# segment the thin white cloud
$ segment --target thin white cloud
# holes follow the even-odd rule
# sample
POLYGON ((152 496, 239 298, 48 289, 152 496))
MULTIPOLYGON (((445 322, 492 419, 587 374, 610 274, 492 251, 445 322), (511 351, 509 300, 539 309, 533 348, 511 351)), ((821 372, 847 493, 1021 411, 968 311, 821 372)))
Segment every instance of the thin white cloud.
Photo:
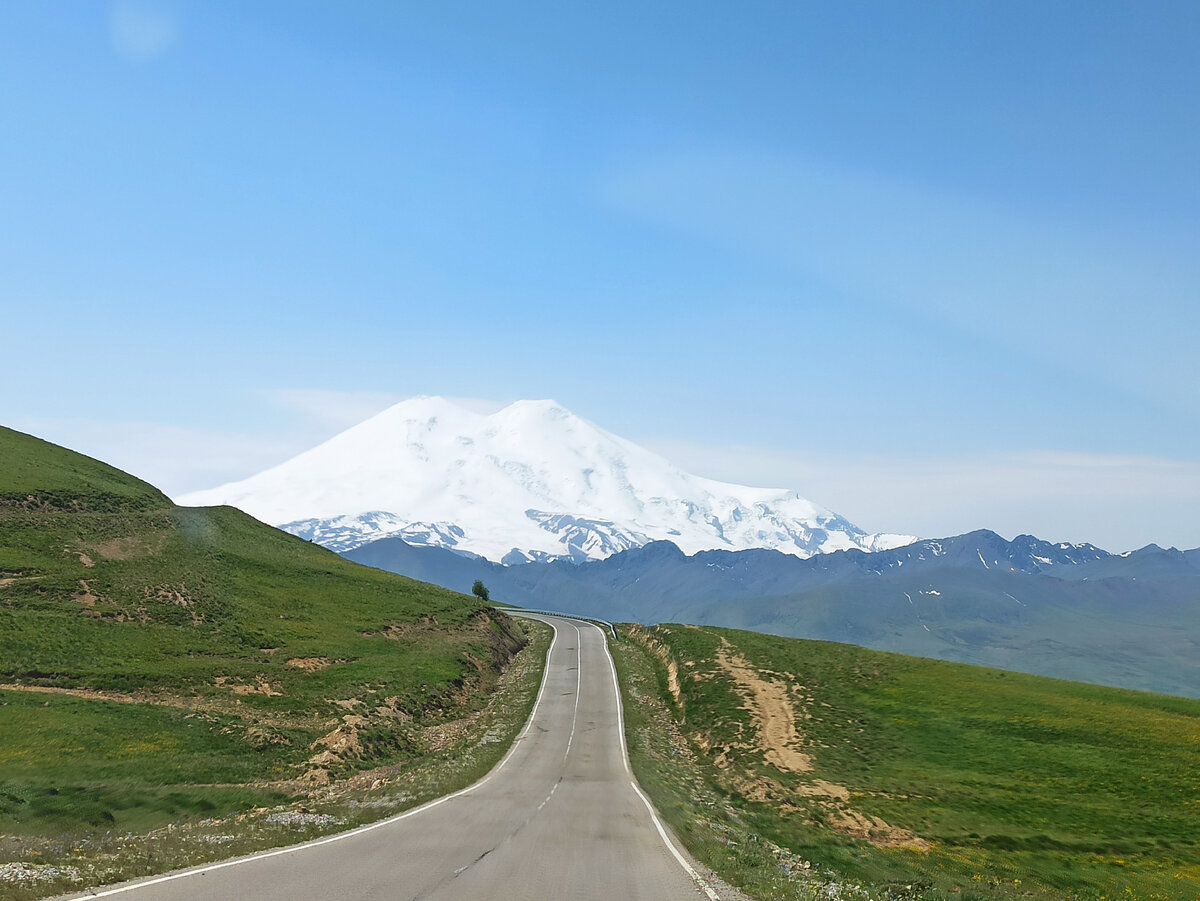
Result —
POLYGON ((402 396, 380 392, 353 392, 313 389, 268 389, 260 393, 274 406, 299 414, 306 421, 319 426, 340 430, 347 428, 365 420, 404 399, 402 396))
POLYGON ((121 56, 133 62, 146 62, 162 56, 172 45, 178 36, 179 26, 178 16, 174 3, 151 0, 116 0, 109 7, 109 35, 114 49, 121 56))
MULTIPOLYGON (((261 393, 273 406, 299 414, 308 422, 323 427, 342 430, 357 424, 408 398, 410 396, 379 392, 357 392, 314 389, 269 389, 261 393)), ((474 412, 486 415, 496 412, 506 406, 505 402, 473 397, 446 397, 449 401, 474 412)))
POLYGON ((306 450, 313 443, 307 434, 255 434, 141 422, 105 422, 81 419, 17 420, 12 427, 96 458, 149 482, 172 497, 249 476, 306 450))
POLYGON ((447 397, 446 399, 461 407, 483 415, 490 415, 497 412, 507 406, 509 402, 491 400, 481 398, 459 397, 447 397))
MULTIPOLYGON (((245 478, 282 462, 321 443, 334 435, 372 416, 405 398, 381 392, 348 392, 302 389, 277 389, 260 392, 271 406, 297 415, 292 424, 266 431, 211 429, 135 421, 101 421, 85 419, 19 419, 10 426, 107 462, 152 484, 174 497, 245 478)), ((457 404, 486 415, 504 407, 504 403, 478 398, 450 398, 457 404)))
POLYGON ((739 251, 749 251, 855 297, 912 310, 931 319, 943 321, 996 346, 1061 365, 1094 380, 1137 393, 1147 401, 1200 413, 1200 390, 1194 348, 1200 337, 1200 309, 1195 302, 1200 270, 1186 234, 1143 234, 1133 227, 1105 229, 1107 224, 1059 221, 1043 211, 1018 211, 940 192, 936 188, 809 159, 737 149, 715 150, 664 157, 618 175, 605 187, 604 200, 622 211, 739 251))
POLYGON ((1038 451, 928 459, 858 455, 820 456, 775 449, 738 446, 717 447, 666 440, 643 442, 685 469, 710 477, 738 483, 790 488, 872 530, 942 537, 987 527, 1009 538, 1027 532, 1048 540, 1087 541, 1117 552, 1151 543, 1188 548, 1200 546, 1200 524, 1194 514, 1200 503, 1200 463, 1146 456, 1038 451))

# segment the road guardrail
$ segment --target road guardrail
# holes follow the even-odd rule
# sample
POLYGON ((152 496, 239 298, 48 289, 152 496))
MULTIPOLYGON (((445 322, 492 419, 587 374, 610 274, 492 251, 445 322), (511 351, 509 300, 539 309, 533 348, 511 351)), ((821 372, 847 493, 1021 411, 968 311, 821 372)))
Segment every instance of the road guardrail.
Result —
POLYGON ((499 607, 495 608, 507 612, 526 613, 557 616, 572 619, 577 619, 604 625, 611 633, 613 640, 617 640, 618 636, 615 627, 611 622, 595 617, 560 611, 512 606, 513 607, 499 607))

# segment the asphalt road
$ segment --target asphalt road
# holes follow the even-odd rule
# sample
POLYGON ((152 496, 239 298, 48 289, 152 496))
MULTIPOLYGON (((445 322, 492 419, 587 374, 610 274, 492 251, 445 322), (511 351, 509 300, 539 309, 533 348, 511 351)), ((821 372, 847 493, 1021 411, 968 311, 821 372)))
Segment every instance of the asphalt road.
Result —
POLYGON ((701 883, 632 780, 625 751, 615 673, 599 627, 556 617, 539 617, 556 628, 545 675, 533 715, 506 758, 488 776, 470 788, 381 823, 311 843, 72 897, 128 896, 133 901, 192 899, 288 899, 367 901, 371 899, 463 899, 643 899, 654 900, 718 898, 712 889, 701 883))

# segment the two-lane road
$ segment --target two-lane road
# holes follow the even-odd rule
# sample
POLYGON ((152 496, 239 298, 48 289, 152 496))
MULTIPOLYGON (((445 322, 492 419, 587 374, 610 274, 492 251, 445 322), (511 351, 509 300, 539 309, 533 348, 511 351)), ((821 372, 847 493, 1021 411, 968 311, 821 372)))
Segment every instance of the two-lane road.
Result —
POLYGON ((645 899, 649 900, 715 898, 668 838, 647 801, 633 783, 624 746, 621 708, 614 669, 600 628, 556 617, 539 617, 556 629, 539 695, 531 719, 506 758, 488 776, 470 788, 381 823, 307 844, 75 897, 130 896, 130 901, 201 899, 322 899, 430 899, 645 899))

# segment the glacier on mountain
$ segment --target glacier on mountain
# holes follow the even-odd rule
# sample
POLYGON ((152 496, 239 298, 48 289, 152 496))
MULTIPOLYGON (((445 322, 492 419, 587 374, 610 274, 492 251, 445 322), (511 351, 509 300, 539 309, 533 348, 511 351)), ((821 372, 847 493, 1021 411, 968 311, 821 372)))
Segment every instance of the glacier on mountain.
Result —
POLYGON ((790 490, 743 487, 688 474, 657 455, 585 421, 552 401, 518 401, 491 415, 477 413, 440 398, 421 397, 404 401, 279 465, 244 480, 178 498, 185 505, 227 504, 339 552, 395 535, 412 544, 441 547, 508 563, 557 558, 598 559, 657 540, 670 540, 687 553, 716 549, 772 548, 801 557, 842 549, 884 550, 913 542, 913 536, 869 533, 790 490))

